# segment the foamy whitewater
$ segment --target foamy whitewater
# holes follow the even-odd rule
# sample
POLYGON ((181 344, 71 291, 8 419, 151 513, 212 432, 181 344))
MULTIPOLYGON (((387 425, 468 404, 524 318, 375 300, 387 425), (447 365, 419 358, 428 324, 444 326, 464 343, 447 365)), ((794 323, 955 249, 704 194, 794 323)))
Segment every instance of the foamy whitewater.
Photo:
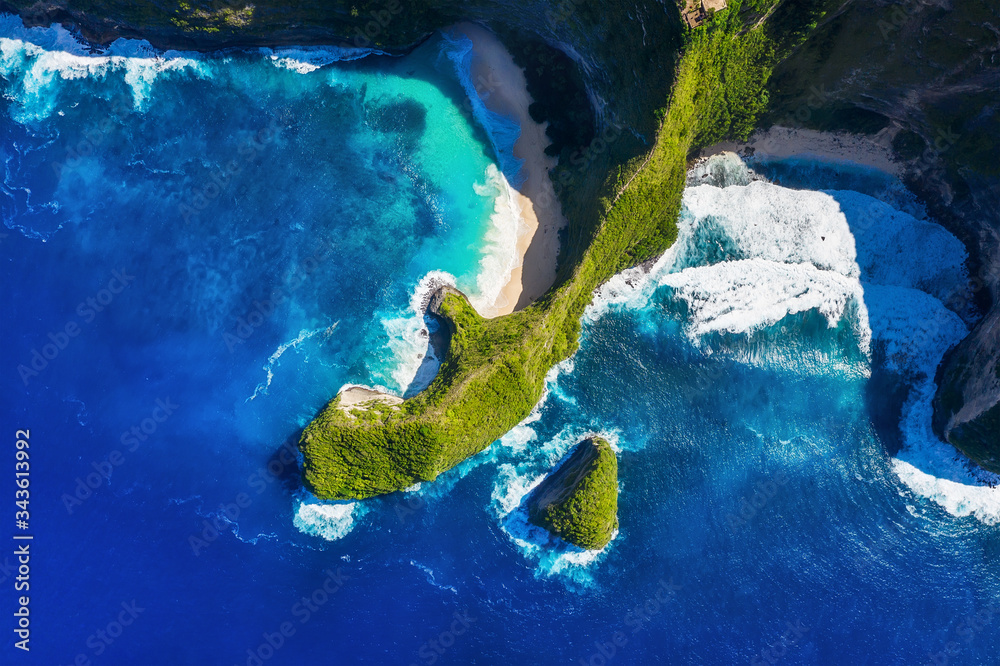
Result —
POLYGON ((941 302, 971 303, 964 246, 940 225, 914 217, 868 195, 850 191, 815 192, 783 188, 766 182, 729 152, 704 161, 689 173, 689 188, 685 191, 678 242, 647 273, 634 269, 610 280, 586 316, 592 322, 611 307, 644 308, 655 290, 666 287, 687 306, 685 330, 697 346, 709 333, 753 333, 795 314, 812 310, 821 313, 831 328, 847 315, 859 349, 867 354, 872 341, 884 351, 886 368, 905 376, 913 385, 902 412, 903 449, 894 457, 893 469, 913 491, 938 503, 955 516, 971 515, 991 525, 1000 521, 1000 492, 995 487, 1000 477, 980 469, 935 436, 931 428, 932 401, 935 393, 934 373, 945 353, 969 333, 961 315, 972 317, 970 311, 952 312, 941 302))
MULTIPOLYGON (((468 44, 435 35, 403 58, 332 48, 247 49, 211 54, 163 53, 132 40, 93 50, 62 28, 24 29, 18 20, 0 16, 0 284, 1 396, 10 430, 30 430, 31 484, 32 663, 300 665, 309 663, 490 664, 760 663, 783 650, 782 664, 995 664, 1000 650, 1000 527, 993 481, 930 432, 930 400, 940 356, 974 324, 962 245, 933 221, 898 179, 847 164, 721 156, 691 170, 677 243, 651 266, 624 272, 603 285, 584 315, 579 351, 547 374, 544 397, 525 420, 484 451, 432 481, 362 502, 322 502, 302 491, 299 433, 342 386, 361 385, 408 397, 422 390, 438 371, 426 301, 440 283, 488 301, 513 265, 518 225, 503 193, 516 183, 518 165, 509 158, 517 128, 484 113, 468 72, 468 44), (526 495, 590 432, 611 440, 619 460, 619 532, 602 552, 574 550, 523 519, 526 495), (123 602, 144 610, 109 645, 97 633, 116 634, 123 602), (793 644, 782 638, 792 625, 803 632, 793 644)), ((0 648, 0 664, 27 664, 9 636, 0 648)), ((14 474, 4 474, 0 493, 14 497, 14 474)))
MULTIPOLYGON (((584 345, 588 329, 612 310, 624 312, 658 309, 664 301, 675 303, 683 334, 701 354, 724 355, 738 362, 765 367, 777 365, 801 373, 838 373, 865 378, 871 376, 871 345, 878 346, 883 367, 913 384, 900 416, 904 447, 893 457, 892 468, 913 492, 936 502, 956 516, 972 515, 991 525, 1000 519, 1000 504, 993 476, 975 468, 931 433, 930 419, 934 372, 944 353, 964 337, 968 329, 960 316, 941 303, 968 294, 964 246, 943 228, 859 192, 794 190, 771 184, 730 153, 708 159, 692 171, 684 198, 677 243, 647 271, 635 269, 619 274, 605 285, 585 314, 584 345), (832 342, 848 348, 848 354, 787 343, 790 316, 802 316, 806 322, 818 314, 832 342)), ((586 553, 556 540, 527 521, 523 500, 587 433, 602 427, 599 422, 567 424, 552 437, 541 442, 532 426, 541 419, 547 400, 576 402, 559 389, 559 376, 574 372, 571 360, 550 372, 545 398, 525 421, 499 440, 498 474, 490 506, 506 533, 543 576, 560 575, 579 585, 592 580, 587 569, 601 560, 601 553, 586 553)), ((426 298, 414 297, 408 335, 399 336, 419 341, 427 337, 417 323, 426 298)), ((417 385, 425 387, 434 376, 430 370, 417 385)), ((417 293, 426 293, 432 281, 426 281, 417 293)), ((618 446, 619 433, 610 433, 618 446)))
POLYGON ((60 27, 25 29, 17 17, 2 15, 0 20, 0 72, 6 77, 15 76, 21 80, 20 89, 12 92, 24 111, 16 117, 20 121, 41 120, 53 111, 53 105, 50 101, 56 76, 64 80, 104 76, 110 71, 121 70, 124 74, 124 81, 130 87, 135 107, 141 109, 149 97, 149 90, 158 77, 166 73, 186 70, 196 74, 204 74, 197 56, 176 51, 158 52, 145 41, 118 39, 103 52, 91 53, 60 27))

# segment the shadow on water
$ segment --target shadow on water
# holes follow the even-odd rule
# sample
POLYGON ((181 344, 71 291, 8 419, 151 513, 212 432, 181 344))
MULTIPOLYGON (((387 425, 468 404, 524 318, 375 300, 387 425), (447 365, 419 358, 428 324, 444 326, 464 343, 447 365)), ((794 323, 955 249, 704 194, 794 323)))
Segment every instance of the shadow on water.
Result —
POLYGON ((424 316, 424 320, 429 334, 428 351, 424 356, 415 376, 419 378, 425 378, 424 381, 414 381, 404 393, 403 398, 410 398, 420 393, 431 383, 436 376, 440 365, 444 360, 449 349, 451 334, 447 321, 439 315, 431 311, 429 304, 424 316))
POLYGON ((876 342, 872 348, 872 374, 865 387, 865 401, 871 424, 890 456, 896 456, 902 448, 903 442, 901 427, 903 407, 910 394, 911 386, 903 377, 885 367, 885 346, 876 342))
POLYGON ((298 460, 298 444, 304 429, 298 429, 286 438, 282 444, 278 446, 268 459, 266 466, 267 472, 270 476, 278 480, 286 491, 292 493, 303 487, 302 478, 302 472, 298 460))

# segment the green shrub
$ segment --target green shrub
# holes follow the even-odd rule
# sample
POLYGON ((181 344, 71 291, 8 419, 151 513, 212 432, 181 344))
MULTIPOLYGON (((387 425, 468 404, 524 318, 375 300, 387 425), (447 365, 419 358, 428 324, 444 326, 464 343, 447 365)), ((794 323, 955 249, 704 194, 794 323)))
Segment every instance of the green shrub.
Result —
POLYGON ((562 267, 561 281, 540 300, 522 311, 488 321, 479 316, 459 292, 445 295, 438 310, 451 328, 451 345, 437 377, 424 392, 404 402, 401 410, 382 410, 373 421, 344 415, 335 398, 306 429, 301 438, 306 486, 321 498, 365 498, 398 490, 420 481, 428 481, 483 449, 524 419, 541 397, 546 371, 577 351, 580 319, 596 288, 618 272, 661 254, 674 242, 687 168, 686 158, 696 144, 746 132, 764 103, 760 95, 776 51, 759 28, 740 33, 735 4, 713 24, 694 31, 677 69, 672 93, 652 150, 613 170, 597 198, 597 220, 593 230, 568 239, 568 255, 577 259, 562 267))

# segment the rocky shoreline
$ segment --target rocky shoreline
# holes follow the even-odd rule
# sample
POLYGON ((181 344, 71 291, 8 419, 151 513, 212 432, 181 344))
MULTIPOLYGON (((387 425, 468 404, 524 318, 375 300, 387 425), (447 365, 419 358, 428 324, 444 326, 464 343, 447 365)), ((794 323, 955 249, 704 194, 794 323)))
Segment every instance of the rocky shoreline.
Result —
MULTIPOLYGON (((1000 472, 1000 300, 1000 258, 998 252, 1000 233, 994 226, 1000 220, 991 197, 1000 198, 993 190, 986 188, 957 192, 948 179, 942 162, 924 155, 908 160, 893 150, 894 139, 900 132, 899 127, 889 127, 872 136, 842 132, 824 132, 808 129, 773 126, 756 132, 745 142, 727 142, 703 149, 691 166, 714 154, 729 150, 743 156, 760 155, 781 158, 800 155, 864 165, 895 176, 925 205, 930 216, 962 240, 969 254, 968 267, 972 303, 965 295, 957 294, 944 304, 960 315, 977 311, 981 316, 972 320, 973 325, 968 336, 946 355, 937 373, 938 394, 934 402, 933 426, 937 435, 957 448, 975 463, 991 472, 1000 472)), ((913 331, 916 337, 935 327, 934 322, 925 322, 925 331, 913 331)))
MULTIPOLYGON (((934 421, 937 432, 986 467, 996 469, 1000 448, 1000 429, 993 427, 1000 407, 1000 333, 995 323, 1000 316, 1000 182, 988 173, 995 129, 985 101, 1000 85, 1000 70, 985 66, 996 57, 982 22, 968 21, 964 12, 975 9, 959 6, 944 15, 920 10, 877 22, 872 15, 883 8, 865 0, 849 0, 819 25, 816 36, 776 70, 772 90, 772 121, 790 120, 815 129, 868 131, 871 124, 896 127, 891 144, 905 184, 925 202, 932 216, 963 240, 970 252, 970 268, 977 305, 985 316, 941 366, 934 421), (856 39, 838 41, 835 51, 818 58, 810 52, 826 44, 824 31, 834 33, 845 28, 858 31, 856 39), (954 50, 946 56, 930 51, 921 36, 930 31, 950 36, 954 50)), ((0 11, 19 15, 28 27, 64 23, 93 45, 106 45, 120 37, 148 40, 155 48, 212 51, 234 48, 325 45, 377 48, 388 55, 406 54, 436 30, 463 18, 505 24, 535 33, 549 43, 563 44, 584 73, 592 99, 603 101, 597 117, 624 123, 638 140, 653 127, 644 98, 620 99, 613 94, 645 74, 614 69, 603 41, 565 21, 553 21, 542 6, 529 5, 514 18, 493 5, 449 4, 432 12, 424 5, 403 7, 397 0, 361 5, 361 9, 310 1, 293 7, 268 1, 252 5, 224 2, 204 11, 153 1, 72 8, 68 0, 16 1, 0 1, 0 11)), ((634 62, 654 61, 673 46, 669 38, 658 44, 635 49, 634 62)), ((609 13, 598 31, 608 31, 614 19, 609 13)))
MULTIPOLYGON (((404 55, 417 47, 432 35, 437 25, 397 37, 395 31, 390 31, 391 19, 401 11, 391 12, 389 6, 399 7, 399 3, 390 1, 383 10, 389 16, 352 17, 349 11, 328 13, 311 18, 308 13, 286 14, 285 21, 275 21, 275 26, 256 32, 236 22, 220 27, 210 23, 211 13, 204 13, 206 25, 192 25, 187 29, 175 22, 176 7, 161 7, 159 2, 134 3, 152 8, 145 15, 152 20, 136 26, 120 12, 117 18, 99 17, 95 13, 73 9, 65 0, 43 0, 30 3, 0 1, 0 12, 19 15, 27 27, 46 27, 55 23, 61 24, 95 47, 105 47, 120 38, 145 40, 158 50, 181 50, 205 52, 244 48, 303 46, 375 47, 389 55, 404 55), (375 28, 367 24, 374 22, 375 28)), ((225 17, 225 9, 241 3, 220 2, 225 7, 218 13, 225 17)), ((113 7, 106 10, 112 15, 113 7)))

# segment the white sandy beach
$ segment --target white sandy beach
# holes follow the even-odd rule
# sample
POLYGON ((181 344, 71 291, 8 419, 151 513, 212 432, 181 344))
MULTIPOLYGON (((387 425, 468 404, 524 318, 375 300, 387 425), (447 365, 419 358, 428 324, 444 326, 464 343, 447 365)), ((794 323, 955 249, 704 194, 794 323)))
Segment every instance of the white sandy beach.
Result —
POLYGON ((545 134, 546 124, 540 124, 531 119, 527 109, 533 101, 527 91, 524 73, 497 37, 485 28, 464 22, 451 29, 455 35, 465 35, 473 42, 472 79, 487 109, 516 121, 522 130, 514 148, 514 157, 525 161, 522 168, 523 182, 517 189, 511 188, 515 206, 519 211, 520 221, 517 237, 517 259, 510 273, 510 278, 491 308, 480 314, 491 317, 500 316, 524 307, 545 293, 555 280, 557 255, 559 250, 558 232, 566 223, 547 174, 557 163, 556 159, 545 155, 544 151, 550 142, 545 134), (530 247, 532 260, 526 264, 525 257, 530 247))
POLYGON ((401 404, 404 400, 397 396, 375 389, 358 385, 347 385, 342 387, 338 394, 340 398, 339 408, 345 413, 349 415, 350 410, 357 407, 374 402, 383 403, 393 406, 401 404))
POLYGON ((821 132, 807 129, 798 129, 775 126, 766 131, 758 130, 745 142, 723 142, 702 150, 701 157, 707 157, 725 152, 739 153, 751 148, 754 155, 781 158, 805 156, 864 165, 897 176, 901 175, 902 165, 894 160, 891 145, 893 130, 889 128, 871 136, 853 134, 821 132))

